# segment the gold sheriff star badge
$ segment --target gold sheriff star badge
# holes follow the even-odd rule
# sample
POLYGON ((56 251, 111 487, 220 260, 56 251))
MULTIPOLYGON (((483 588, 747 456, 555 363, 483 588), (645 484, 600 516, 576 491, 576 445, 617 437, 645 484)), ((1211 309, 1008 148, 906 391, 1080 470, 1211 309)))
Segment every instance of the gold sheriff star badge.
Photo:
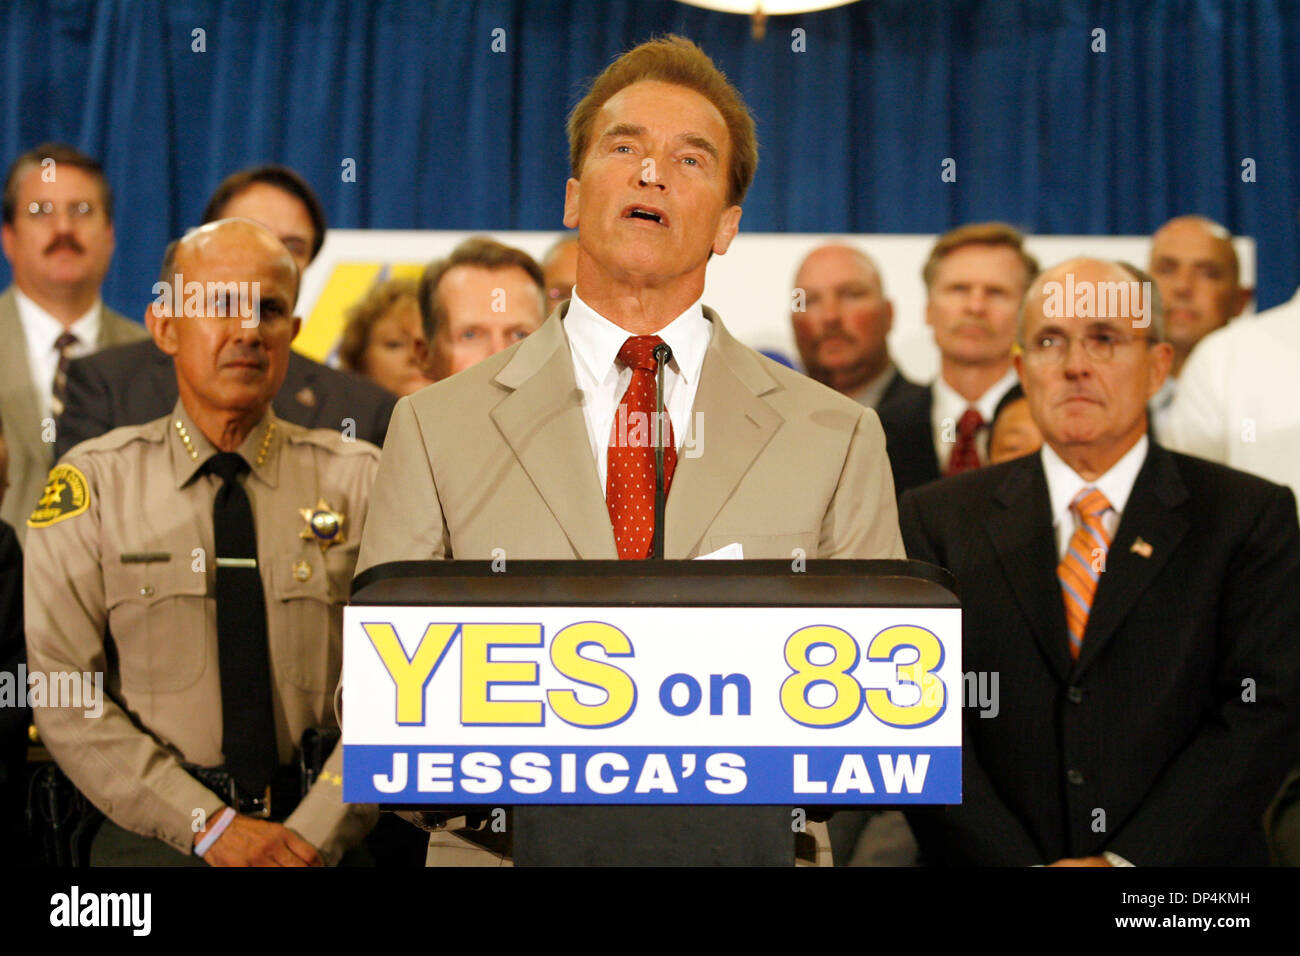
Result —
POLYGON ((315 540, 324 552, 331 546, 344 543, 346 539, 343 530, 345 515, 333 509, 323 497, 318 499, 315 507, 298 509, 307 526, 300 533, 300 538, 307 540, 315 540))

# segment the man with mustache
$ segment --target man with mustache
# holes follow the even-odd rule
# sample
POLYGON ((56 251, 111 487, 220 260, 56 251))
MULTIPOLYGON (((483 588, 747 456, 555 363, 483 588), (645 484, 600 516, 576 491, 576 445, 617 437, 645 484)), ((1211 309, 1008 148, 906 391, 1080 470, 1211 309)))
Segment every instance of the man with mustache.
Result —
POLYGON ((40 495, 44 479, 53 461, 54 422, 66 397, 66 372, 69 361, 104 347, 147 338, 146 329, 104 306, 99 293, 114 250, 112 194, 99 162, 69 146, 48 142, 20 155, 9 167, 3 191, 3 251, 12 268, 13 284, 0 295, 0 395, 0 413, 10 443, 10 489, 0 510, 0 518, 15 527, 21 540, 26 534, 25 518, 40 495))
POLYGON ((994 222, 961 226, 939 236, 922 271, 927 290, 926 319, 941 355, 940 374, 928 389, 884 404, 880 409, 897 494, 941 477, 987 464, 988 428, 999 400, 1017 381, 1011 362, 1017 306, 1031 277, 1038 271, 1036 260, 1023 249, 1024 235, 1007 224, 994 222))
POLYGON ((1192 351, 1201 340, 1239 315, 1250 300, 1253 290, 1240 284, 1240 269, 1231 234, 1221 225, 1203 216, 1190 215, 1172 218, 1153 234, 1148 268, 1158 285, 1165 306, 1169 340, 1174 349, 1173 366, 1164 387, 1151 401, 1152 425, 1156 434, 1164 439, 1181 371, 1192 351))
POLYGON ((965 711, 961 806, 908 814, 927 860, 958 865, 1259 865, 1267 861, 1261 816, 1293 760, 1300 699, 1300 596, 1300 530, 1290 489, 1204 460, 1166 451, 1149 437, 1147 404, 1168 375, 1173 359, 1158 294, 1148 275, 1123 264, 1082 258, 1064 263, 1034 279, 1021 309, 1015 365, 1044 444, 1039 452, 933 483, 902 496, 899 518, 910 557, 946 567, 955 575, 963 604, 963 670, 1000 675, 1003 692, 996 715, 965 711), (1070 299, 1060 294, 1064 286, 1093 296, 1070 299))
POLYGON ((289 252, 272 232, 248 219, 226 219, 200 227, 168 247, 161 281, 201 284, 202 301, 163 295, 150 306, 154 342, 172 359, 180 397, 168 416, 80 443, 55 466, 28 522, 25 604, 29 665, 34 671, 104 675, 102 714, 66 706, 37 707, 36 723, 51 754, 79 790, 109 817, 91 848, 91 865, 120 864, 308 866, 334 862, 375 823, 375 808, 341 803, 342 752, 338 747, 305 797, 300 798, 299 743, 307 729, 337 726, 333 703, 341 659, 341 624, 379 449, 328 429, 309 429, 277 419, 270 406, 286 375, 290 345, 301 323, 294 313, 300 274, 289 252))
POLYGON ((882 277, 873 259, 849 245, 835 243, 817 247, 806 256, 796 273, 791 318, 796 341, 805 369, 811 377, 873 409, 885 402, 909 396, 917 399, 925 389, 903 377, 890 359, 887 338, 893 322, 893 303, 884 296, 882 277))

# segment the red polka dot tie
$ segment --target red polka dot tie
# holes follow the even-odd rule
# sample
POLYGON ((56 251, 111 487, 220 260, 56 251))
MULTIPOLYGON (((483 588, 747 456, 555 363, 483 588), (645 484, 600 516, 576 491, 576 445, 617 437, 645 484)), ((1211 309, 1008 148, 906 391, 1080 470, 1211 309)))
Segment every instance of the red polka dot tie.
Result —
POLYGON ((956 442, 950 456, 944 475, 949 476, 961 473, 965 471, 979 468, 981 464, 975 439, 979 430, 984 427, 985 423, 979 411, 969 407, 963 414, 957 424, 956 442))
MULTIPOLYGON (((618 407, 611 430, 608 452, 606 500, 620 560, 639 560, 649 557, 654 531, 655 466, 655 374, 658 367, 652 350, 663 342, 659 336, 634 336, 627 339, 618 353, 618 359, 633 371, 630 383, 618 407)), ((665 411, 663 424, 665 498, 671 485, 677 458, 672 422, 665 411)))

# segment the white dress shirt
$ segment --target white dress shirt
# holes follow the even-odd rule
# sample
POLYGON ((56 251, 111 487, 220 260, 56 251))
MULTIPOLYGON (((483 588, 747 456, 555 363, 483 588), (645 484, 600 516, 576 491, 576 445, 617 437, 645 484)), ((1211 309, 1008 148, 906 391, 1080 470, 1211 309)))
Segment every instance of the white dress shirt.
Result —
MULTIPOLYGON (((38 305, 15 286, 14 293, 19 317, 27 344, 29 367, 42 418, 50 416, 54 380, 60 356, 54 343, 65 330, 64 325, 38 305)), ((99 337, 102 303, 97 298, 90 310, 75 321, 66 330, 77 336, 78 342, 67 350, 70 358, 78 358, 95 352, 99 337)))
POLYGON ((1253 317, 1237 319, 1200 340, 1183 367, 1167 426, 1158 436, 1161 443, 1172 449, 1216 461, 1289 486, 1300 495, 1300 292, 1287 303, 1253 317))
POLYGON ((1156 440, 1163 444, 1169 427, 1169 417, 1177 392, 1177 379, 1170 373, 1161 387, 1148 403, 1152 427, 1156 440))
POLYGON ((1041 458, 1047 484, 1058 553, 1058 560, 1063 560, 1078 523, 1070 506, 1080 492, 1089 487, 1094 487, 1104 495, 1111 506, 1101 517, 1109 539, 1113 541, 1128 499, 1148 452, 1151 443, 1144 433, 1135 444, 1106 472, 1093 481, 1087 481, 1075 472, 1046 442, 1041 448, 1041 458))
MULTIPOLYGON (((1100 516, 1108 538, 1113 541, 1127 503, 1150 446, 1148 436, 1144 434, 1107 472, 1090 482, 1078 475, 1047 443, 1043 444, 1040 454, 1046 480, 1059 561, 1063 560, 1079 523, 1070 505, 1081 491, 1092 486, 1102 493, 1111 506, 1100 516)), ((1111 866, 1133 867, 1133 863, 1109 850, 1102 854, 1111 866)))
MULTIPOLYGON (((932 394, 931 422, 934 445, 941 473, 945 472, 956 441, 956 426, 967 409, 973 407, 979 412, 986 426, 990 425, 1000 399, 1019 381, 1013 365, 1006 373, 973 402, 969 402, 939 375, 931 386, 932 394), (945 433, 953 437, 945 441, 945 433)), ((982 465, 988 463, 989 428, 985 427, 976 434, 976 447, 982 465)))
MULTIPOLYGON (((606 490, 608 446, 618 407, 631 381, 632 369, 617 362, 618 351, 632 334, 601 316, 581 299, 575 287, 564 322, 565 332, 569 341, 576 383, 583 396, 584 416, 602 490, 606 490)), ((665 409, 672 424, 674 438, 679 451, 693 429, 691 414, 705 356, 712 334, 712 324, 704 317, 701 300, 697 301, 656 334, 672 349, 672 357, 664 373, 665 409)))

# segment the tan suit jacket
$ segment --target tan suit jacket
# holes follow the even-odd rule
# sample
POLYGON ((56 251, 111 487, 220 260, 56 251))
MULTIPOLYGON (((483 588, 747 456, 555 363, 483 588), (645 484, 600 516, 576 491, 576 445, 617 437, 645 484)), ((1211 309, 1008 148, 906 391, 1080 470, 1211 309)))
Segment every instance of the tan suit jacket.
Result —
MULTIPOLYGON (((43 427, 37 389, 33 383, 28 358, 27 340, 18 313, 17 304, 12 285, 0 295, 0 400, 0 418, 9 453, 8 478, 10 485, 0 506, 0 518, 14 527, 21 542, 25 539, 27 518, 40 495, 53 460, 53 433, 43 427)), ((149 334, 142 324, 133 322, 105 306, 101 313, 100 336, 96 349, 147 339, 149 334)))
MULTIPOLYGON (((212 817, 224 803, 181 768, 182 762, 211 767, 223 763, 221 690, 217 641, 212 509, 220 479, 199 471, 215 450, 178 404, 171 416, 143 425, 120 428, 76 446, 55 468, 64 486, 78 483, 70 468, 85 478, 85 510, 74 514, 68 489, 50 485, 41 500, 51 504, 32 515, 49 523, 29 529, 25 568, 25 618, 30 672, 102 672, 108 697, 101 716, 89 718, 77 707, 37 707, 34 715, 43 739, 62 769, 92 802, 123 828, 164 841, 184 853, 192 852, 194 810, 212 817), (48 520, 62 508, 67 516, 48 520)), ((336 726, 333 700, 341 665, 341 626, 379 450, 364 441, 347 442, 333 430, 308 430, 268 415, 239 449, 252 468, 244 480, 255 521, 259 568, 265 593, 278 750, 282 765, 295 764, 301 733, 312 726, 336 726), (325 548, 301 536, 308 524, 299 509, 314 509, 320 499, 343 516, 343 541, 325 548)), ((341 803, 342 747, 338 747, 315 786, 285 823, 334 862, 375 823, 375 807, 341 803)))
MULTIPOLYGON (((617 559, 615 540, 591 448, 560 307, 531 337, 463 372, 399 401, 389 427, 357 571, 390 561, 440 558, 491 559, 498 548, 509 559, 617 559)), ((696 453, 682 449, 665 511, 665 556, 671 559, 691 558, 739 541, 746 557, 790 559, 801 548, 806 558, 904 558, 883 432, 874 411, 760 355, 732 338, 714 311, 704 309, 713 329, 694 405, 696 453)), ((435 833, 430 846, 466 847, 449 833, 435 833)), ((449 852, 443 857, 459 864, 472 861, 449 852)))

